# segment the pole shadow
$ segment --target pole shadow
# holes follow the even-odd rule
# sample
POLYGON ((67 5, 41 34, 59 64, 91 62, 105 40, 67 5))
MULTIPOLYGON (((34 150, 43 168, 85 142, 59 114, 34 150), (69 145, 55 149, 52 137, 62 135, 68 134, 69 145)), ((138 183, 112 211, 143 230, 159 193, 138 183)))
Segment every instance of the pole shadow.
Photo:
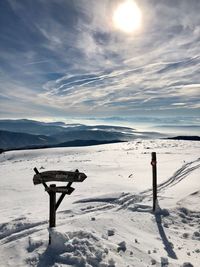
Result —
POLYGON ((164 245, 164 249, 166 250, 169 257, 175 259, 177 259, 177 256, 173 249, 173 246, 171 242, 170 243, 165 233, 162 223, 162 216, 168 216, 169 214, 167 210, 162 210, 159 206, 158 201, 156 204, 156 211, 154 215, 155 215, 155 218, 157 225, 160 236, 164 245))

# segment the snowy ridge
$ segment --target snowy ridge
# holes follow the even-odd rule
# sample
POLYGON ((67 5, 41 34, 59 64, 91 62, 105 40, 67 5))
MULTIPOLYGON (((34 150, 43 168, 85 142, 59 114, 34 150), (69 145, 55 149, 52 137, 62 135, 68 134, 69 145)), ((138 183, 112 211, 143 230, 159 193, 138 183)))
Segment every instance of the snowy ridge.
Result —
POLYGON ((150 140, 140 141, 135 142, 79 148, 59 148, 31 151, 13 151, 0 155, 1 169, 0 200, 2 204, 0 208, 0 266, 37 266, 42 267, 54 266, 101 267, 164 266, 181 267, 200 266, 200 211, 199 207, 200 195, 200 188, 199 173, 200 163, 199 152, 200 146, 199 142, 162 140, 150 140), (57 213, 57 227, 52 232, 52 245, 48 248, 48 195, 41 186, 33 186, 32 179, 35 165, 40 171, 54 169, 71 170, 77 168, 87 174, 88 178, 80 185, 75 185, 76 191, 70 196, 66 197, 57 213), (152 151, 157 151, 158 169, 158 206, 156 214, 152 213, 151 170, 150 160, 152 151))

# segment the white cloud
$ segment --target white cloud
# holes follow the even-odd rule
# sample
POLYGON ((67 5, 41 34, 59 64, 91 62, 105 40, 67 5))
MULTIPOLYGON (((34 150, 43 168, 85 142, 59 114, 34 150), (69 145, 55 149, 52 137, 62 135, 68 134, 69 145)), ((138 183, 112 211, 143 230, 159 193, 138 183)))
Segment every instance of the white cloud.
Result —
POLYGON ((20 40, 23 45, 24 51, 10 53, 10 49, 0 52, 0 58, 7 64, 1 77, 1 90, 4 96, 15 100, 22 104, 26 102, 46 107, 52 108, 53 112, 62 110, 67 113, 76 113, 87 114, 89 110, 97 114, 102 111, 109 114, 110 111, 118 113, 122 110, 128 114, 130 110, 158 109, 163 110, 174 108, 198 108, 200 80, 199 74, 200 60, 199 32, 200 26, 200 19, 198 12, 200 5, 197 1, 177 1, 170 5, 169 1, 148 1, 142 0, 138 2, 143 12, 143 26, 141 31, 136 34, 127 35, 114 30, 112 23, 112 13, 118 1, 84 1, 67 2, 41 1, 35 3, 38 8, 38 13, 34 14, 35 5, 29 10, 28 6, 18 1, 9 1, 16 15, 20 16, 26 25, 29 20, 28 27, 32 35, 38 33, 38 40, 29 41, 29 35, 20 40), (58 8, 60 16, 53 15, 56 10, 52 10, 52 3, 58 3, 53 7, 58 8), (68 14, 65 5, 71 3, 72 9, 68 14), (57 78, 50 74, 59 73, 57 78))

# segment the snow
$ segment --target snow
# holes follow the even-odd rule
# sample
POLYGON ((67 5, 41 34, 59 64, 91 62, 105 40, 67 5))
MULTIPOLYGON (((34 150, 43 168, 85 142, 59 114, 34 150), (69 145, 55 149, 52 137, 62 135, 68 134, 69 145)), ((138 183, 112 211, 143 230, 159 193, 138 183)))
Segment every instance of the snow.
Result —
POLYGON ((167 266, 200 267, 200 210, 199 206, 200 196, 200 154, 200 143, 193 141, 159 140, 136 140, 132 142, 89 147, 59 148, 7 152, 0 155, 1 170, 0 193, 0 266, 4 267, 13 266, 37 266, 41 267, 56 266, 98 267, 167 266), (55 229, 48 229, 49 198, 42 185, 33 186, 34 166, 40 171, 53 170, 64 170, 68 171, 78 169, 89 177, 82 183, 74 183, 75 191, 70 195, 65 197, 57 212, 57 225, 55 229), (151 154, 154 150, 157 154, 158 170, 158 200, 156 213, 152 213, 152 185, 151 154), (49 232, 51 236, 52 244, 48 246, 49 232))

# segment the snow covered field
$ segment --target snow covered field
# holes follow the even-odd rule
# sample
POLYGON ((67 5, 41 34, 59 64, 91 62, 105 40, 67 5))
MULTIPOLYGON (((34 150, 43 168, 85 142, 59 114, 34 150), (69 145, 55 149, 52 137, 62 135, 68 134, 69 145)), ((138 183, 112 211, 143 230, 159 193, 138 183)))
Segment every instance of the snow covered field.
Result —
POLYGON ((137 140, 133 142, 78 148, 61 148, 7 152, 0 155, 1 168, 0 173, 0 266, 36 266, 40 267, 57 266, 97 267, 168 266, 200 267, 200 142, 164 140, 137 140), (48 226, 49 198, 42 185, 34 186, 32 180, 34 174, 33 167, 37 167, 39 171, 52 170, 73 170, 78 169, 89 177, 82 183, 72 184, 76 189, 70 196, 66 196, 57 212, 57 227, 52 233, 53 238, 52 245, 48 248, 48 226), (152 214, 152 192, 151 155, 153 151, 157 152, 158 170, 158 195, 159 207, 156 214, 152 214))

